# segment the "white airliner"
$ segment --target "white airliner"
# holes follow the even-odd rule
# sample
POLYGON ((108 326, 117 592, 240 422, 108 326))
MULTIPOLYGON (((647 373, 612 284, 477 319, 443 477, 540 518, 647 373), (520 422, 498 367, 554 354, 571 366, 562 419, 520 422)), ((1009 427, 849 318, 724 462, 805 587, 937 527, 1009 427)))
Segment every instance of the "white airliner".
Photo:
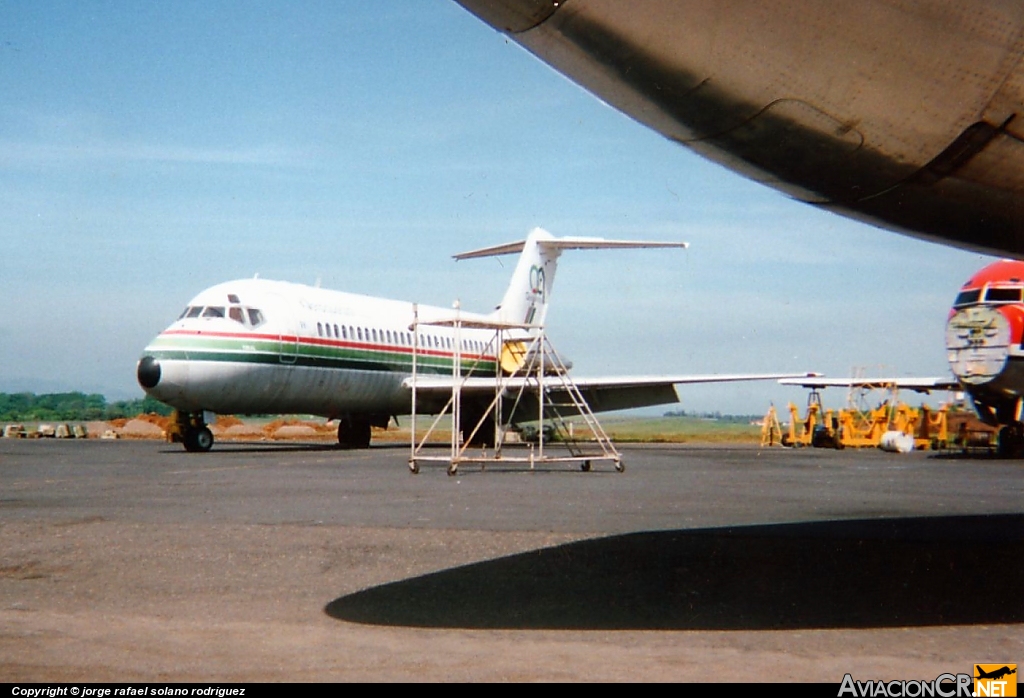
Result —
MULTIPOLYGON (((417 365, 417 413, 440 412, 451 395, 455 355, 459 355, 461 375, 471 377, 469 394, 462 398, 463 429, 478 422, 494 393, 498 373, 515 373, 526 359, 509 352, 509 343, 520 346, 543 327, 559 255, 566 249, 685 247, 686 243, 621 241, 574 237, 556 238, 538 227, 524 240, 456 255, 460 259, 522 252, 501 304, 489 315, 460 312, 461 329, 427 324, 453 318, 453 310, 256 278, 228 282, 206 289, 190 301, 180 317, 149 344, 137 366, 138 381, 149 395, 177 409, 184 448, 190 451, 208 451, 214 439, 206 424, 207 414, 312 414, 338 420, 338 443, 348 448, 364 448, 370 445, 372 427, 386 428, 391 418, 411 413, 412 364, 415 349, 417 365), (473 329, 472 324, 511 326, 502 347, 496 346, 494 329, 473 329)), ((573 379, 593 412, 678 402, 675 383, 778 379, 795 374, 760 374, 756 375, 638 376, 573 379)), ((535 419, 538 411, 520 406, 523 421, 535 419)), ((482 432, 474 438, 493 444, 494 434, 482 432)), ((519 412, 503 417, 514 422, 519 412)))

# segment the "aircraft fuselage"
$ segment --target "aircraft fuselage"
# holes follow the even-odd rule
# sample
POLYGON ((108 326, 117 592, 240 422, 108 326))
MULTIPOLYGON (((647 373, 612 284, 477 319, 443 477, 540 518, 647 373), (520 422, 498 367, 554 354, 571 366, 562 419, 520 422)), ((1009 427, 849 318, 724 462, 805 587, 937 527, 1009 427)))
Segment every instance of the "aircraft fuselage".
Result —
MULTIPOLYGON (((267 280, 251 279, 224 283, 205 290, 191 300, 181 316, 146 346, 138 367, 138 380, 148 394, 184 412, 208 411, 223 414, 301 413, 334 418, 351 413, 384 416, 410 413, 410 392, 402 384, 412 373, 414 343, 416 347, 417 373, 451 375, 456 352, 455 329, 447 327, 420 327, 418 338, 409 326, 414 320, 414 304, 267 280)), ((494 332, 462 328, 459 335, 462 370, 479 375, 495 375, 494 332)), ((423 306, 418 309, 420 321, 451 316, 452 310, 423 306)))
POLYGON ((950 367, 962 386, 970 395, 981 418, 989 424, 1015 426, 1021 424, 1024 401, 1024 262, 1003 259, 982 269, 963 285, 949 314, 946 330, 946 345, 950 367))

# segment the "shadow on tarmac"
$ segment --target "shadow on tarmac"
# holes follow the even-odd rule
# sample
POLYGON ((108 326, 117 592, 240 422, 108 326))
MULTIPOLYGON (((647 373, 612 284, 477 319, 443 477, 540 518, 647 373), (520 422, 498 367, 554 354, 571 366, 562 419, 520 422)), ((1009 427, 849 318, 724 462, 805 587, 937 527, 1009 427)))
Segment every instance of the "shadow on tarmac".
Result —
POLYGON ((495 629, 662 630, 733 630, 847 628, 1024 623, 1020 581, 1024 576, 1024 515, 1002 515, 841 521, 637 533, 582 541, 477 563, 371 588, 333 600, 324 611, 334 619, 376 625, 437 628, 495 629))

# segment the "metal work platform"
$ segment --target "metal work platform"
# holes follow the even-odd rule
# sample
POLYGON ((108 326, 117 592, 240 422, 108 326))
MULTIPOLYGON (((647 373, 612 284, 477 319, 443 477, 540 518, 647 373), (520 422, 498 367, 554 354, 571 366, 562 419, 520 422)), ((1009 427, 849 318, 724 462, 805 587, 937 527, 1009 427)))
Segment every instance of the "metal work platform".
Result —
POLYGON ((625 470, 620 455, 571 378, 564 361, 548 341, 543 326, 461 318, 457 304, 454 318, 420 322, 417 311, 410 329, 414 334, 411 386, 412 404, 409 468, 417 474, 422 463, 446 463, 448 475, 455 475, 462 464, 479 463, 482 469, 494 464, 527 464, 531 470, 539 466, 561 463, 578 464, 581 470, 589 471, 595 462, 610 461, 618 472, 625 470), (420 326, 453 327, 454 357, 450 379, 420 374, 420 326), (497 357, 484 368, 463 361, 462 331, 466 329, 488 330, 493 333, 483 353, 497 357), (444 391, 448 399, 424 434, 418 438, 416 427, 417 409, 425 392, 435 399, 444 391), (536 444, 506 443, 506 435, 515 433, 514 424, 535 420, 538 424, 536 444), (431 439, 445 417, 451 417, 450 450, 442 456, 431 439))

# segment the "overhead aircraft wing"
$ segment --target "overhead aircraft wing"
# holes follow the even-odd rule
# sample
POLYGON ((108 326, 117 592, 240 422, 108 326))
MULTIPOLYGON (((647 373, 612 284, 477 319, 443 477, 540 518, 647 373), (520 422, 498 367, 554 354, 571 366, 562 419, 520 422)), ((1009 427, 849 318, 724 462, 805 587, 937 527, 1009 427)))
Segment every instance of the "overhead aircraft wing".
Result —
POLYGON ((876 389, 891 388, 906 389, 928 394, 933 391, 955 391, 962 390, 959 382, 948 377, 884 377, 862 378, 829 378, 808 376, 804 378, 788 378, 780 380, 779 384, 796 386, 815 389, 829 387, 836 387, 876 389))
MULTIPOLYGON (((790 374, 726 374, 584 377, 573 377, 572 382, 577 387, 593 412, 609 411, 675 403, 679 401, 675 386, 684 384, 805 378, 819 374, 810 373, 790 374)), ((493 396, 500 383, 506 394, 517 394, 524 388, 535 386, 537 379, 524 377, 468 377, 460 380, 464 400, 486 400, 493 396)), ((425 396, 433 403, 452 394, 454 379, 448 376, 430 376, 416 378, 417 393, 425 396)), ((545 379, 548 396, 554 405, 563 404, 567 395, 560 378, 552 376, 545 379)), ((535 415, 538 409, 532 394, 519 403, 524 415, 535 415)), ((411 377, 404 380, 404 387, 411 389, 414 381, 411 377)))
POLYGON ((938 242, 984 251, 1024 256, 1024 178, 1019 176, 1024 160, 1024 95, 1020 40, 1024 27, 1024 13, 1020 2, 810 2, 806 0, 664 0, 644 2, 576 0, 456 0, 469 11, 608 104, 671 140, 750 178, 817 207, 938 242))

